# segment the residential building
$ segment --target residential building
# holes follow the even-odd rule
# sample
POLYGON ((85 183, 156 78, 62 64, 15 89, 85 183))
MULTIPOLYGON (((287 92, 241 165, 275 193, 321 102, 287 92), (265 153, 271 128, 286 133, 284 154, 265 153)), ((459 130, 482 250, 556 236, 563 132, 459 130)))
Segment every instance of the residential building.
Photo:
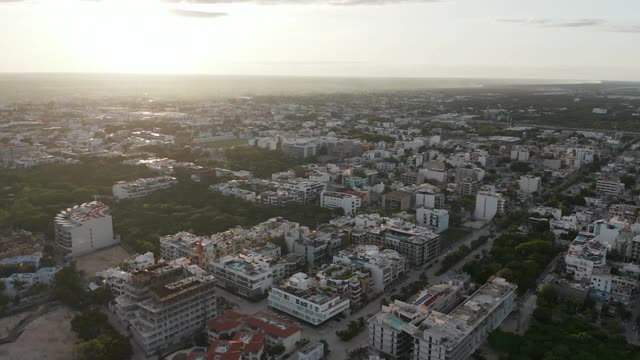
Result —
POLYGON ((108 286, 115 297, 117 297, 124 294, 125 290, 124 289, 126 284, 130 279, 131 275, 127 272, 118 268, 110 268, 97 273, 96 272, 96 276, 103 279, 104 285, 108 286))
POLYGON ((510 158, 512 160, 524 162, 528 161, 530 156, 530 153, 528 148, 521 146, 517 146, 511 150, 510 158))
POLYGON ((434 187, 429 188, 431 189, 424 189, 418 190, 415 194, 415 205, 412 207, 415 209, 423 207, 423 208, 432 209, 443 208, 445 196, 440 191, 440 190, 434 187))
POLYGON ((426 227, 432 229, 436 233, 440 233, 448 229, 449 225, 449 215, 447 210, 441 209, 437 209, 417 208, 416 211, 416 220, 418 225, 426 227))
POLYGON ((462 304, 446 315, 436 311, 431 312, 427 318, 421 323, 421 328, 425 329, 422 333, 414 347, 413 360, 461 360, 468 359, 486 340, 491 332, 495 330, 515 308, 517 286, 506 281, 505 279, 494 277, 481 287, 462 304))
POLYGON ((447 314, 433 307, 408 304, 397 301, 389 306, 383 306, 382 311, 369 320, 369 343, 371 348, 390 359, 439 360, 464 360, 469 358, 484 342, 492 331, 496 329, 513 310, 515 306, 516 292, 517 286, 501 278, 493 277, 465 301, 447 314))
POLYGON ((606 255, 607 251, 606 247, 596 240, 590 240, 586 237, 579 234, 571 244, 565 257, 565 262, 566 266, 565 271, 573 276, 576 281, 590 280, 595 268, 606 266, 606 255))
POLYGON ((357 308, 368 302, 369 297, 374 294, 372 283, 371 274, 367 269, 350 264, 326 264, 316 274, 318 281, 318 285, 323 289, 330 289, 339 295, 343 298, 348 299, 352 308, 357 308))
POLYGON ((267 295, 267 291, 276 283, 284 279, 286 272, 285 261, 278 261, 269 257, 254 253, 248 253, 233 257, 229 256, 220 259, 210 264, 213 273, 216 277, 216 285, 229 291, 250 299, 259 299, 267 295))
POLYGON ((520 189, 520 191, 530 194, 537 192, 539 190, 542 178, 531 175, 525 175, 519 178, 518 184, 520 189))
POLYGON ((349 309, 350 303, 348 299, 342 297, 334 292, 323 291, 318 285, 317 280, 310 278, 306 273, 297 273, 287 280, 271 290, 268 300, 269 306, 289 314, 299 319, 314 325, 318 325, 349 309))
POLYGON ((330 208, 332 209, 337 208, 342 209, 345 215, 349 216, 353 216, 361 206, 361 197, 346 193, 322 191, 320 199, 320 206, 324 208, 330 208))
POLYGON ((62 211, 54 218, 55 238, 55 245, 58 252, 67 258, 80 256, 119 243, 119 239, 114 238, 112 222, 112 218, 108 206, 100 202, 95 201, 75 206, 62 211))
POLYGON ((219 316, 207 321, 207 337, 210 343, 214 343, 223 336, 231 339, 236 338, 238 333, 243 334, 249 332, 253 332, 264 335, 263 340, 266 347, 273 347, 281 345, 285 348, 285 354, 291 353, 296 347, 301 338, 302 328, 281 318, 266 312, 260 311, 252 315, 247 315, 231 311, 227 311, 219 316))
POLYGON ((264 338, 263 334, 251 331, 241 331, 243 332, 238 332, 229 340, 223 340, 219 339, 212 342, 207 351, 204 355, 206 355, 205 359, 236 360, 260 360, 262 357, 265 350, 264 338))
POLYGON ((382 200, 383 204, 383 208, 387 211, 396 212, 403 211, 409 209, 411 204, 411 194, 406 192, 400 191, 393 191, 383 195, 382 200))
POLYGON ((296 222, 289 227, 285 236, 285 240, 289 253, 297 254, 304 257, 307 264, 312 267, 317 266, 322 263, 328 262, 341 248, 346 235, 345 231, 337 226, 330 224, 323 224, 319 226, 313 234, 308 227, 300 226, 296 222))
POLYGON ((490 191, 479 191, 476 196, 476 206, 474 214, 475 218, 481 220, 487 221, 491 221, 496 215, 500 215, 504 214, 505 204, 505 200, 501 194, 490 191))
POLYGON ((147 178, 143 178, 128 182, 122 181, 117 183, 112 187, 113 195, 116 200, 139 198, 144 197, 156 191, 169 188, 174 184, 177 183, 177 179, 170 176, 159 176, 161 177, 147 178))
POLYGON ((129 282, 125 285, 124 294, 116 298, 114 308, 121 322, 130 329, 133 338, 145 353, 152 354, 174 343, 189 339, 196 333, 205 329, 205 320, 216 315, 216 302, 214 277, 195 265, 188 265, 187 259, 179 259, 169 263, 159 263, 132 274, 129 282))
POLYGON ((216 258, 216 242, 209 237, 205 236, 197 236, 188 232, 180 232, 173 235, 164 236, 160 238, 160 254, 162 259, 168 260, 172 260, 180 258, 191 258, 196 263, 204 266, 216 258))
POLYGON ((352 244, 359 245, 377 245, 392 249, 403 255, 411 266, 420 266, 435 258, 439 254, 440 248, 440 237, 428 228, 415 225, 398 219, 384 218, 376 214, 370 214, 368 215, 358 215, 355 219, 355 226, 352 230, 351 235, 352 244))
POLYGON ((302 159, 303 158, 308 158, 316 156, 319 146, 318 142, 314 139, 287 139, 282 141, 281 148, 285 155, 289 157, 302 159))
POLYGON ((320 195, 325 189, 326 184, 318 182, 314 182, 309 180, 295 178, 282 183, 283 188, 297 195, 303 205, 306 205, 314 203, 319 199, 320 195))
POLYGON ((481 185, 479 181, 471 179, 465 179, 460 182, 459 187, 460 194, 463 196, 475 195, 478 191, 480 189, 480 185, 481 185))
POLYGON ((373 245, 356 245, 341 251, 333 257, 333 263, 347 265, 355 265, 369 271, 371 275, 372 283, 371 287, 375 293, 381 293, 392 288, 402 281, 407 272, 407 264, 405 258, 396 251, 389 249, 380 250, 380 247, 373 245))
POLYGON ((608 177, 599 177, 596 182, 596 191, 602 193, 606 195, 615 196, 620 195, 625 189, 625 184, 621 183, 619 179, 608 177))
POLYGON ((18 297, 17 300, 23 300, 30 296, 29 291, 33 286, 41 284, 49 286, 53 285, 55 281, 55 274, 61 269, 57 267, 43 267, 31 273, 14 273, 5 278, 0 278, 0 282, 3 282, 4 288, 1 292, 12 299, 18 297))

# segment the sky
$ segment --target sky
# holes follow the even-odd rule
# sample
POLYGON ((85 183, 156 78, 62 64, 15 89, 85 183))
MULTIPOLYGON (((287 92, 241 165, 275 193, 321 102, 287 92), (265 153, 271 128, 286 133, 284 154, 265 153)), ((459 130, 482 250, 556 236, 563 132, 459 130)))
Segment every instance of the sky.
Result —
POLYGON ((640 80, 640 1, 632 0, 251 0, 0 0, 0 72, 57 72, 323 76, 529 78, 595 80, 640 80))

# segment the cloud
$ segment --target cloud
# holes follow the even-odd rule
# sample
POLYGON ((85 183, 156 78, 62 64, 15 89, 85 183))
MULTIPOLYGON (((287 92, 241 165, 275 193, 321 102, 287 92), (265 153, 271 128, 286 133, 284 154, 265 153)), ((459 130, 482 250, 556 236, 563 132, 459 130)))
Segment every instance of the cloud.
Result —
POLYGON ((610 31, 614 32, 627 33, 639 33, 640 35, 640 23, 635 25, 615 26, 610 29, 610 31))
POLYGON ((219 12, 215 12, 199 11, 193 10, 175 9, 171 9, 170 12, 175 15, 180 16, 186 17, 201 18, 215 18, 225 16, 227 15, 227 13, 219 12))
POLYGON ((161 0, 166 3, 179 3, 202 4, 227 4, 250 3, 264 5, 280 5, 289 4, 287 5, 322 4, 336 6, 361 5, 385 5, 405 3, 433 3, 446 2, 449 0, 161 0))
POLYGON ((606 21, 602 19, 589 18, 573 19, 562 19, 540 18, 503 18, 498 20, 498 22, 508 23, 527 24, 541 27, 564 28, 574 28, 597 27, 606 24, 606 21))

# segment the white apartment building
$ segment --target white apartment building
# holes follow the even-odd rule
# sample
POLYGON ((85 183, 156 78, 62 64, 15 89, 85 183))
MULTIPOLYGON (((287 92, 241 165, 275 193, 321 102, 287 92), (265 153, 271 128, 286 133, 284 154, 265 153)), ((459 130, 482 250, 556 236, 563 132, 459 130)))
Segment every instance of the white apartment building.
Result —
POLYGON ((287 139, 282 141, 281 148, 285 155, 290 157, 297 158, 307 158, 311 157, 316 156, 319 146, 318 142, 314 139, 287 139))
POLYGON ((411 194, 411 208, 416 209, 421 207, 428 208, 443 208, 445 197, 438 187, 426 183, 419 185, 411 185, 399 188, 399 190, 411 194))
POLYGON ((382 307, 382 311, 369 320, 369 340, 370 348, 390 359, 435 360, 466 360, 482 345, 492 331, 496 329, 513 310, 515 306, 516 292, 517 286, 501 278, 495 277, 481 287, 465 301, 447 314, 440 312, 440 307, 432 307, 415 304, 411 305, 397 301, 391 305, 382 307))
POLYGON ((506 281, 505 279, 495 277, 479 289, 462 304, 447 315, 433 311, 421 325, 425 328, 414 347, 413 360, 464 360, 469 358, 486 340, 491 332, 496 329, 515 308, 517 286, 506 281))
POLYGON ((333 263, 345 265, 355 265, 368 270, 371 274, 372 288, 375 293, 380 293, 390 289, 401 281, 407 273, 408 267, 405 258, 395 251, 390 249, 380 250, 379 246, 371 245, 357 245, 341 251, 333 257, 333 263))
POLYGON ((318 325, 349 309, 350 307, 350 301, 332 292, 326 292, 318 288, 315 280, 310 278, 306 273, 297 273, 277 287, 272 288, 268 300, 269 306, 289 314, 314 325, 318 325))
POLYGON ((216 242, 209 237, 205 236, 197 236, 188 232, 180 232, 173 235, 164 236, 160 238, 160 254, 162 259, 168 260, 172 260, 180 258, 191 258, 197 263, 202 262, 203 266, 216 259, 216 242), (200 258, 202 252, 203 259, 200 258))
POLYGON ((599 177, 596 182, 596 191, 602 193, 606 195, 614 196, 619 195, 625 191, 625 185, 619 181, 619 179, 610 178, 604 177, 599 177))
POLYGON ((296 194, 301 201, 303 205, 310 204, 314 202, 319 198, 321 193, 325 190, 326 184, 312 181, 304 179, 292 179, 283 183, 282 182, 282 187, 287 190, 296 194))
POLYGON ((132 274, 131 280, 126 284, 124 294, 116 298, 114 307, 120 320, 131 332, 133 338, 147 354, 152 354, 166 348, 172 344, 190 339, 194 334, 205 329, 206 319, 216 316, 216 301, 214 281, 214 277, 208 274, 194 265, 187 267, 173 263, 160 263, 132 274))
POLYGON ((366 215, 358 215, 355 219, 355 227, 352 229, 351 236, 352 243, 358 245, 376 245, 395 250, 406 258, 407 262, 413 266, 420 266, 435 258, 440 253, 440 236, 428 228, 420 226, 398 219, 382 217, 376 214, 370 214, 366 215))
POLYGON ((113 195, 116 200, 139 198, 144 197, 156 191, 169 188, 177 182, 176 178, 169 176, 159 176, 161 177, 143 178, 128 182, 122 181, 115 184, 112 188, 113 195))
POLYGON ((533 214, 544 217, 551 217, 555 220, 560 220, 562 216, 562 212, 561 209, 551 207, 537 206, 539 207, 534 207, 529 209, 528 212, 529 214, 533 214))
POLYGON ((124 294, 125 290, 124 289, 126 284, 130 279, 131 275, 127 272, 119 269, 120 268, 110 268, 103 271, 96 273, 96 276, 104 279, 104 284, 108 286, 111 290, 114 296, 116 297, 124 294))
POLYGON ((606 266, 606 255, 607 251, 606 247, 597 241, 593 240, 588 240, 584 235, 578 235, 574 241, 571 244, 565 257, 565 262, 566 266, 565 270, 568 274, 572 274, 575 280, 579 281, 584 280, 590 280, 595 268, 606 266))
POLYGON ((491 221, 496 215, 500 215, 504 214, 505 204, 505 200, 501 194, 490 191, 479 191, 476 195, 476 206, 474 214, 475 218, 480 220, 491 221))
POLYGON ((361 206, 361 198, 357 196, 351 194, 338 192, 330 192, 325 190, 321 192, 320 202, 320 206, 324 208, 328 208, 332 209, 339 208, 343 210, 345 215, 349 216, 353 216, 361 206))
POLYGON ((212 271, 216 278, 216 285, 229 291, 250 299, 258 299, 265 296, 274 283, 278 283, 284 279, 286 274, 286 266, 285 262, 279 262, 269 257, 254 253, 250 254, 241 254, 235 257, 229 256, 219 259, 211 264, 212 271))
POLYGON ((520 178, 518 182, 520 190, 525 193, 531 194, 536 192, 540 189, 541 179, 542 178, 530 175, 525 175, 520 178))
POLYGON ((516 161, 525 162, 529 160, 530 154, 528 148, 520 146, 516 146, 515 148, 511 150, 510 159, 516 161))
POLYGON ((449 225, 449 215, 447 210, 442 209, 438 209, 418 208, 416 211, 416 221, 418 225, 426 227, 432 229, 436 233, 440 233, 448 229, 449 225))
POLYGON ((74 257, 82 255, 119 243, 119 239, 114 238, 112 220, 108 206, 100 202, 95 201, 75 206, 62 211, 54 218, 55 234, 55 245, 59 253, 67 257, 74 257))

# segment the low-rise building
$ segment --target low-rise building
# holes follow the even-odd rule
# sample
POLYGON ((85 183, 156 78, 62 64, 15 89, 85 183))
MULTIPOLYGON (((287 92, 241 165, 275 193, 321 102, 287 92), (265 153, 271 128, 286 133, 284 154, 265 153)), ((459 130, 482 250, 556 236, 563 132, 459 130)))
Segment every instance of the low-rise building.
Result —
POLYGON ((426 227, 432 229, 436 233, 440 233, 448 229, 449 225, 449 214, 447 210, 442 209, 438 209, 418 208, 416 211, 416 221, 418 225, 426 227))
POLYGON ((236 256, 228 256, 220 259, 210 264, 211 270, 216 277, 216 285, 229 291, 251 299, 259 299, 267 295, 267 291, 271 288, 274 283, 277 283, 284 279, 286 272, 286 268, 285 261, 278 261, 270 257, 255 253, 249 253, 236 256))
POLYGON ((599 177, 596 182, 596 191, 602 193, 606 195, 615 196, 620 195, 625 190, 625 186, 620 180, 616 178, 606 177, 599 177))
POLYGON ((540 189, 541 179, 542 178, 531 175, 525 175, 519 178, 518 184, 520 189, 523 193, 531 194, 536 192, 540 189))
POLYGON ((122 181, 115 184, 112 188, 113 195, 116 200, 131 199, 144 197, 156 191, 169 188, 177 182, 176 178, 169 176, 159 176, 161 177, 143 178, 132 181, 122 181))
POLYGON ((607 251, 605 246, 595 240, 588 240, 584 235, 578 235, 571 244, 565 257, 566 268, 565 271, 569 274, 573 275, 574 279, 578 281, 591 279, 594 268, 606 266, 606 257, 607 251))
POLYGON ((344 214, 348 216, 353 216, 361 206, 361 198, 355 195, 350 194, 346 193, 322 191, 320 201, 320 206, 324 208, 328 208, 333 209, 338 208, 343 210, 344 214))
POLYGON ((236 337, 238 333, 253 332, 264 335, 263 340, 266 347, 274 347, 280 345, 285 348, 285 353, 290 353, 296 348, 296 344, 300 341, 302 329, 298 326, 264 311, 260 311, 252 315, 247 315, 232 311, 228 311, 219 316, 207 321, 207 338, 211 344, 223 337, 232 339, 236 337))
POLYGON ((342 297, 334 292, 325 291, 319 287, 316 279, 312 279, 306 273, 297 273, 287 280, 271 290, 268 300, 269 306, 289 314, 297 318, 314 325, 318 325, 349 309, 350 303, 348 299, 342 297))
POLYGON ((386 211, 397 212, 406 210, 410 208, 411 202, 411 194, 406 192, 400 191, 393 191, 383 195, 382 199, 383 207, 386 211))
POLYGON ((372 281, 372 288, 375 293, 381 293, 400 283, 406 274, 407 270, 407 264, 405 258, 396 251, 389 249, 380 250, 380 247, 373 245, 356 245, 341 251, 333 257, 333 262, 337 264, 350 265, 354 265, 364 268, 370 272, 372 281))

